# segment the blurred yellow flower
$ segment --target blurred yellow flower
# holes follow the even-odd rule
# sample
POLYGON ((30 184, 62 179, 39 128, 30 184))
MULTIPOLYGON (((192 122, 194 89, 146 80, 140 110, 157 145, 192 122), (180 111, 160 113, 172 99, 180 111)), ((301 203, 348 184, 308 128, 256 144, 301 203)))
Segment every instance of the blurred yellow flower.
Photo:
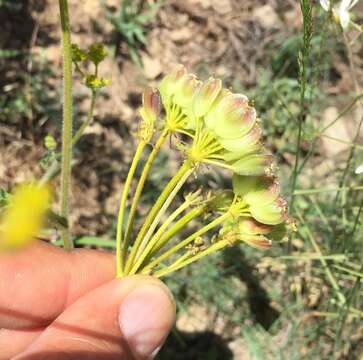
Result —
POLYGON ((4 250, 20 248, 33 241, 44 225, 46 213, 50 205, 51 195, 50 190, 48 186, 35 183, 22 184, 16 189, 11 197, 8 205, 0 216, 0 250, 4 250))

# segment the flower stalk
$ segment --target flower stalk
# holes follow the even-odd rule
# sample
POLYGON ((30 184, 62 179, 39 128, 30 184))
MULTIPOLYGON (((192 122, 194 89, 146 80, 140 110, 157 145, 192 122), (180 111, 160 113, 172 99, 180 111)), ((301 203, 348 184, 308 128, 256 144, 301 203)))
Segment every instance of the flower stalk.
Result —
POLYGON ((194 262, 210 254, 218 251, 224 248, 229 245, 231 245, 229 241, 226 238, 225 240, 221 240, 216 242, 206 249, 202 251, 191 257, 187 258, 183 261, 178 261, 178 259, 175 263, 168 267, 160 270, 155 273, 154 276, 159 278, 165 276, 194 262))
POLYGON ((157 252, 176 234, 181 231, 194 219, 198 217, 204 213, 206 209, 206 205, 202 205, 192 209, 188 212, 176 222, 160 237, 155 245, 152 249, 149 255, 150 256, 154 255, 157 252))
POLYGON ((75 146, 79 140, 82 136, 85 130, 90 124, 93 118, 93 114, 94 112, 97 95, 97 91, 92 90, 91 101, 90 108, 88 111, 86 120, 83 123, 73 136, 72 142, 72 146, 75 146))
POLYGON ((151 262, 141 270, 142 273, 147 273, 151 271, 154 267, 158 265, 163 261, 180 250, 184 248, 191 243, 198 237, 204 234, 218 226, 229 219, 233 215, 229 212, 222 215, 215 219, 211 222, 200 229, 169 249, 164 253, 151 262))
POLYGON ((164 210, 163 206, 165 202, 169 205, 181 187, 194 170, 194 167, 191 161, 186 160, 184 163, 167 185, 159 197, 146 218, 144 223, 139 232, 134 243, 126 264, 125 273, 128 274, 132 267, 135 260, 136 256, 139 252, 139 248, 144 248, 146 245, 145 237, 149 238, 152 233, 151 228, 155 229, 159 221, 159 216, 158 215, 161 209, 164 210))
POLYGON ((125 246, 123 249, 123 257, 127 256, 125 252, 128 246, 130 239, 137 209, 142 192, 146 181, 153 163, 162 145, 167 138, 169 133, 168 129, 164 129, 152 150, 150 154, 144 167, 136 188, 134 197, 133 197, 130 209, 130 211, 127 223, 125 237, 125 246))
MULTIPOLYGON (((63 119, 62 142, 61 180, 61 204, 60 215, 66 219, 69 219, 69 199, 70 193, 71 171, 72 149, 73 110, 72 97, 72 65, 71 42, 71 38, 68 8, 68 0, 59 0, 59 5, 61 21, 62 35, 63 69, 63 119)), ((73 248, 73 244, 70 227, 69 226, 61 231, 65 249, 69 250, 73 248)))
MULTIPOLYGON (((132 275, 136 273, 139 268, 155 246, 156 246, 161 237, 164 235, 165 231, 172 222, 182 213, 196 201, 198 201, 198 193, 189 196, 182 205, 177 208, 164 222, 159 228, 153 237, 148 241, 146 247, 142 252, 141 246, 137 255, 137 260, 135 264, 132 268, 129 274, 132 275)), ((169 207, 167 200, 164 204, 165 208, 169 207)), ((168 197, 173 198, 173 193, 168 197)), ((145 237, 143 241, 147 241, 147 237, 145 237)), ((164 214, 160 210, 159 214, 164 214)), ((177 192, 179 189, 176 188, 175 191, 177 192)), ((153 229, 152 225, 149 230, 153 229)), ((189 176, 188 172, 185 176, 189 176)))
POLYGON ((117 267, 117 276, 119 277, 123 275, 124 259, 125 258, 121 255, 126 252, 126 245, 122 238, 122 234, 126 204, 132 180, 139 161, 142 153, 146 145, 145 141, 141 141, 138 145, 131 165, 129 170, 121 197, 119 210, 117 222, 116 247, 117 267))

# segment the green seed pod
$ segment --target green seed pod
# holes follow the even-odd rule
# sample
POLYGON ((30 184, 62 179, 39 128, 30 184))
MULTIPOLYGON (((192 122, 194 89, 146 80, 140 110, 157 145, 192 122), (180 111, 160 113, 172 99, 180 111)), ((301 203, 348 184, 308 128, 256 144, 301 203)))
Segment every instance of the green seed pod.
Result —
POLYGON ((272 225, 276 225, 286 221, 287 217, 287 203, 285 199, 280 197, 275 201, 263 206, 259 204, 251 204, 250 209, 251 215, 258 221, 264 224, 272 225))
POLYGON ((240 138, 234 139, 224 139, 220 138, 219 141, 225 149, 234 153, 239 152, 243 154, 253 151, 254 152, 258 150, 258 149, 262 147, 260 143, 261 136, 262 132, 260 125, 255 125, 247 134, 240 138))
POLYGON ((155 123, 159 115, 161 110, 160 95, 158 89, 148 88, 143 92, 143 96, 142 99, 143 105, 140 111, 140 113, 145 122, 151 123, 155 123))
POLYGON ((150 141, 154 133, 155 123, 160 113, 161 108, 159 91, 156 89, 149 88, 144 91, 143 96, 143 105, 139 112, 142 120, 139 126, 138 133, 138 138, 143 141, 147 143, 150 141))
POLYGON ((262 206, 276 201, 279 196, 280 192, 279 182, 278 182, 277 178, 271 178, 263 176, 261 177, 252 176, 250 177, 234 175, 233 178, 233 188, 235 193, 239 195, 243 196, 243 200, 250 205, 254 204, 258 204, 262 206))
POLYGON ((271 248, 272 244, 271 240, 262 235, 244 235, 239 239, 245 242, 252 247, 263 250, 267 250, 267 249, 271 248))
POLYGON ((252 128, 256 120, 256 112, 254 108, 248 106, 248 99, 246 96, 239 94, 231 94, 224 97, 211 112, 206 115, 206 124, 211 127, 219 138, 228 139, 233 139, 240 138, 249 132, 252 128))
POLYGON ((175 88, 175 92, 173 102, 183 109, 186 114, 192 114, 192 106, 193 98, 199 89, 201 85, 201 83, 194 74, 185 74, 176 84, 175 88))
POLYGON ((199 118, 205 115, 210 109, 212 105, 217 98, 221 91, 222 87, 222 82, 218 79, 210 78, 207 82, 202 85, 199 90, 195 95, 193 101, 193 113, 196 118, 199 118))
POLYGON ((227 161, 233 167, 233 171, 238 175, 253 176, 265 175, 267 171, 265 170, 271 168, 274 161, 274 157, 269 153, 257 152, 251 152, 253 153, 248 153, 239 159, 235 161, 227 161))
POLYGON ((244 218, 240 220, 238 225, 240 234, 255 235, 264 235, 268 234, 273 230, 273 226, 264 224, 259 222, 252 218, 244 218))
POLYGON ((175 93, 176 86, 179 80, 186 74, 186 70, 184 66, 183 65, 179 65, 173 72, 165 76, 159 85, 159 90, 161 95, 162 101, 165 107, 168 108, 170 104, 171 100, 175 93))

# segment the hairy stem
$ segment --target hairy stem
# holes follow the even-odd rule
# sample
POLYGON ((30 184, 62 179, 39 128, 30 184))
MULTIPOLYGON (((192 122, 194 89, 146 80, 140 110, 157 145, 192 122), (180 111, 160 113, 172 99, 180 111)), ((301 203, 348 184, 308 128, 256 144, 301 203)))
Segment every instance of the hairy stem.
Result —
POLYGON ((124 259, 122 254, 127 252, 126 246, 123 242, 122 235, 122 226, 123 226, 126 203, 132 180, 138 163, 143 150, 146 145, 142 140, 138 145, 131 165, 126 179, 121 198, 117 222, 116 247, 117 277, 121 277, 123 274, 124 259))
MULTIPOLYGON (((73 110, 72 107, 72 69, 71 46, 71 37, 69 21, 68 4, 68 0, 59 0, 59 5, 61 21, 62 33, 63 68, 63 119, 62 142, 61 183, 61 208, 60 213, 62 217, 68 219, 69 215, 69 198, 71 175, 72 143, 73 110)), ((70 226, 62 231, 62 236, 65 249, 70 250, 73 246, 71 235, 70 226)))
MULTIPOLYGON (((95 103, 97 95, 93 93, 92 92, 92 96, 90 108, 88 112, 86 120, 73 136, 72 140, 72 144, 73 148, 76 145, 83 134, 86 128, 91 122, 93 118, 94 114, 95 103)), ((58 154, 56 154, 56 157, 43 175, 40 181, 40 183, 44 184, 50 181, 59 174, 59 173, 61 169, 61 165, 59 161, 58 154)), ((72 162, 71 165, 72 167, 72 162)))

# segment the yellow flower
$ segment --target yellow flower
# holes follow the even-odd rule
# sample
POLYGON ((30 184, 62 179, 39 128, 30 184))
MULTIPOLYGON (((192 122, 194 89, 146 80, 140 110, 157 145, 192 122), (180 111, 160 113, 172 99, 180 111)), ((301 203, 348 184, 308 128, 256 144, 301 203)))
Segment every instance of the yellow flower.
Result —
POLYGON ((14 192, 10 199, 10 201, 0 218, 0 250, 4 250, 20 248, 33 241, 44 225, 46 213, 49 208, 51 196, 50 190, 48 186, 34 183, 29 183, 18 186, 14 192))

